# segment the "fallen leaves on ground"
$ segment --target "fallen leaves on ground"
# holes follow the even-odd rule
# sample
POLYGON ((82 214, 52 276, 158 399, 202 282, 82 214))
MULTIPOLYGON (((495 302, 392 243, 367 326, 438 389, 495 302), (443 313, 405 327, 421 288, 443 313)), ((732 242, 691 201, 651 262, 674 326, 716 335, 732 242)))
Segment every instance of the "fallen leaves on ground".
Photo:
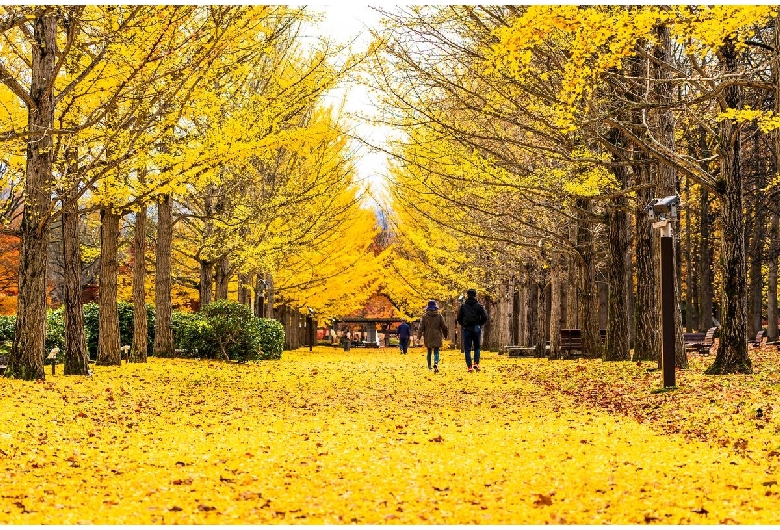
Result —
POLYGON ((0 381, 0 523, 108 524, 351 523, 367 524, 568 523, 592 524, 773 523, 777 495, 778 434, 776 387, 780 380, 778 355, 762 352, 754 376, 702 376, 705 360, 693 360, 691 370, 678 372, 679 389, 652 395, 662 376, 647 364, 509 358, 483 353, 482 372, 468 374, 458 352, 443 351, 440 375, 429 372, 419 348, 402 357, 396 350, 340 350, 317 348, 285 353, 282 360, 251 364, 155 359, 146 364, 96 367, 93 378, 49 376, 45 382, 0 381))

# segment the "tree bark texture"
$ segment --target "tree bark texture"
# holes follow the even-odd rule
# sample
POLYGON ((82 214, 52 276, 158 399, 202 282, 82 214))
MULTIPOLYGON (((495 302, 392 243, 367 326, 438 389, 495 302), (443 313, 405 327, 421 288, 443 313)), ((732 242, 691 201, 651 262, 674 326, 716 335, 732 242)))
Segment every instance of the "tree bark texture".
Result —
MULTIPOLYGON (((653 179, 650 168, 647 164, 647 156, 641 149, 635 149, 633 155, 637 193, 637 206, 634 213, 635 220, 634 249, 636 268, 636 289, 634 305, 635 338, 633 360, 657 362, 660 366, 661 357, 659 320, 660 306, 657 294, 657 270, 659 263, 654 260, 655 253, 652 223, 644 209, 654 196, 653 179)), ((635 59, 629 62, 631 75, 638 78, 643 75, 645 63, 635 59)), ((631 119, 637 134, 644 134, 644 125, 640 112, 635 112, 631 119)))
POLYGON ((533 275, 536 274, 535 268, 529 268, 528 283, 528 290, 526 320, 526 333, 529 346, 536 346, 537 334, 537 321, 538 323, 537 313, 542 310, 538 304, 539 300, 538 285, 533 275))
MULTIPOLYGON (((766 234, 764 213, 760 208, 760 201, 757 197, 754 203, 751 235, 748 255, 749 257, 749 299, 748 337, 754 337, 763 327, 763 277, 762 272, 763 250, 766 234)), ((758 181, 757 189, 763 187, 763 183, 758 181)))
POLYGON ((527 332, 528 328, 528 314, 530 310, 529 284, 527 277, 527 268, 524 264, 520 271, 518 290, 518 306, 519 306, 517 318, 518 333, 517 344, 524 346, 530 346, 530 340, 527 332))
POLYGON ((146 251, 146 236, 147 208, 144 204, 136 214, 135 223, 135 231, 133 243, 134 262, 133 267, 133 288, 132 292, 133 304, 133 339, 129 358, 129 362, 142 363, 147 362, 148 351, 148 325, 146 307, 146 293, 145 289, 146 271, 145 257, 146 251))
MULTIPOLYGON (((610 200, 608 207, 608 235, 607 274, 608 280, 606 338, 604 357, 605 361, 622 361, 631 359, 629 334, 628 283, 627 279, 630 271, 628 262, 630 242, 629 235, 628 201, 624 195, 619 195, 610 200)), ((617 130, 613 128, 608 136, 609 140, 617 149, 624 150, 628 148, 630 142, 617 130)), ((620 165, 613 170, 620 190, 628 188, 628 166, 620 165)))
POLYGON ((173 357, 174 351, 172 328, 172 302, 171 291, 172 287, 171 266, 172 237, 173 233, 172 202, 171 195, 163 194, 158 199, 158 226, 155 258, 156 264, 155 287, 155 305, 156 309, 155 328, 154 355, 161 357, 173 357))
POLYGON ((697 292, 695 279, 693 271, 692 232, 690 197, 690 190, 689 179, 686 175, 686 197, 684 202, 685 226, 686 278, 686 292, 685 296, 686 304, 686 314, 685 323, 686 331, 690 333, 694 331, 698 325, 698 314, 696 309, 695 296, 697 292))
POLYGON ((544 356, 548 329, 546 326, 547 321, 546 316, 547 299, 548 275, 544 268, 538 271, 537 298, 536 325, 535 324, 536 336, 534 342, 536 355, 540 357, 544 356))
POLYGON ((709 190, 702 188, 700 198, 700 222, 698 272, 699 302, 700 306, 699 317, 699 332, 706 332, 713 324, 713 306, 714 292, 712 262, 712 236, 711 225, 713 221, 709 206, 709 190))
MULTIPOLYGON (((719 345, 714 363, 707 370, 707 374, 752 373, 752 364, 747 352, 747 334, 746 301, 747 296, 743 204, 743 183, 741 169, 741 146, 740 125, 736 121, 725 119, 720 122, 719 131, 721 139, 720 149, 721 173, 723 180, 722 207, 722 259, 724 266, 723 272, 722 323, 719 345)), ((733 41, 729 37, 720 50, 726 74, 736 74, 739 69, 738 52, 733 41)), ((740 109, 742 101, 741 86, 734 85, 724 88, 724 98, 728 108, 740 109)))
POLYGON ((64 356, 65 360, 64 369, 64 375, 88 375, 88 366, 89 358, 86 346, 84 330, 83 307, 81 301, 81 267, 78 242, 78 213, 63 213, 63 231, 65 272, 64 295, 65 349, 64 356))
MULTIPOLYGON (((588 220, 583 220, 578 223, 577 249, 580 255, 581 263, 579 310, 579 320, 582 325, 582 338, 583 356, 589 358, 600 358, 602 347, 599 330, 599 306, 596 279, 596 259, 592 232, 588 220)), ((590 199, 577 199, 578 206, 585 211, 590 211, 592 207, 590 199)))
POLYGON ((252 276, 247 273, 238 273, 238 302, 245 305, 251 306, 252 299, 250 286, 252 281, 252 276))
POLYGON ((230 275, 230 266, 229 259, 226 255, 217 260, 215 270, 215 300, 227 300, 228 296, 228 286, 230 275))
POLYGON ((560 336, 562 312, 561 293, 561 279, 562 273, 560 265, 567 259, 554 251, 551 257, 550 279, 551 307, 549 326, 549 336, 550 344, 549 359, 557 359, 561 358, 560 345, 560 336))
POLYGON ((21 242, 19 253, 17 315, 14 339, 5 373, 9 376, 26 380, 45 379, 44 371, 46 315, 46 277, 49 218, 51 212, 52 154, 52 133, 54 114, 54 101, 52 92, 56 54, 56 13, 47 11, 33 21, 33 34, 34 44, 31 51, 32 59, 29 96, 35 107, 28 107, 28 135, 26 153, 25 199, 20 231, 21 242))
POLYGON ((112 212, 110 208, 101 208, 100 212, 101 216, 101 257, 99 291, 99 333, 98 340, 97 365, 121 365, 121 358, 119 324, 117 301, 118 249, 119 228, 121 216, 112 212))
MULTIPOLYGON (((768 319, 767 332, 768 339, 772 341, 778 340, 778 301, 777 296, 778 262, 780 251, 780 228, 777 210, 777 199, 774 203, 775 211, 771 214, 770 225, 770 236, 769 267, 767 284, 767 315, 768 319)), ((776 16, 774 22, 773 51, 773 63, 774 101, 773 109, 776 115, 780 115, 780 16, 776 16)), ((780 128, 772 131, 772 139, 774 147, 775 158, 774 162, 775 174, 780 173, 780 128)))
POLYGON ((608 305, 608 319, 606 331, 606 346, 603 358, 608 361, 626 361, 631 360, 628 323, 629 314, 628 307, 627 277, 629 272, 628 262, 629 238, 629 220, 626 212, 627 204, 625 197, 613 198, 609 221, 608 280, 609 284, 608 305))
MULTIPOLYGON (((567 261, 567 281, 566 312, 566 329, 579 329, 578 310, 579 276, 579 266, 578 256, 569 254, 567 261)), ((576 247, 577 237, 577 226, 572 224, 569 228, 569 240, 573 248, 576 247)))
POLYGON ((212 301, 212 290, 213 268, 213 262, 209 261, 202 261, 199 262, 200 279, 199 288, 199 306, 201 310, 203 308, 212 301))
POLYGON ((264 314, 265 318, 273 319, 275 315, 275 310, 274 308, 275 300, 274 283, 273 276, 268 272, 265 276, 266 286, 266 290, 264 300, 265 309, 264 314))
MULTIPOLYGON (((81 296, 81 261, 78 230, 78 203, 74 198, 78 188, 78 180, 74 181, 63 202, 62 213, 63 262, 64 266, 64 310, 65 332, 64 375, 88 375, 89 369, 89 358, 86 346, 84 327, 83 307, 81 296)), ((77 154, 69 153, 68 160, 75 160, 77 154)))
POLYGON ((776 341, 778 337, 778 254, 780 254, 780 228, 779 217, 777 213, 773 213, 771 217, 770 228, 770 252, 767 295, 767 302, 768 306, 767 311, 768 322, 767 329, 767 336, 769 341, 776 341))
MULTIPOLYGON (((509 340, 508 344, 513 345, 519 345, 519 320, 518 316, 519 310, 519 294, 517 277, 513 275, 508 283, 511 300, 510 301, 510 312, 509 323, 510 327, 509 332, 509 340)), ((454 326, 453 329, 457 329, 454 326)))

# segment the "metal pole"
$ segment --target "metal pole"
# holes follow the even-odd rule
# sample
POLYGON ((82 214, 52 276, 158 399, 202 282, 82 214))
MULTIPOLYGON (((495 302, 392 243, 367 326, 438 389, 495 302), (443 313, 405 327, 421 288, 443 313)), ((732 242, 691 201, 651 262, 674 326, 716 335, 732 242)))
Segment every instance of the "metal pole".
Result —
POLYGON ((676 387, 675 372, 675 348, 674 301, 673 248, 673 236, 664 234, 661 238, 661 282, 662 336, 662 361, 663 383, 664 387, 676 387))

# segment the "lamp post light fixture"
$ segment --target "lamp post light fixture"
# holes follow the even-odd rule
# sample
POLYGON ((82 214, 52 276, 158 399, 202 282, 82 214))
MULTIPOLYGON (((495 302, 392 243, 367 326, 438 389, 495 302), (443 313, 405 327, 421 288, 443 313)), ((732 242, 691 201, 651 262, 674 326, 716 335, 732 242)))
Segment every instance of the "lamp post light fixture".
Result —
POLYGON ((664 387, 676 387, 675 360, 674 289, 674 252, 672 222, 677 220, 677 208, 680 203, 680 197, 675 195, 653 199, 645 208, 651 221, 655 221, 652 225, 652 229, 658 229, 660 234, 660 265, 661 287, 662 339, 662 353, 661 360, 664 387))

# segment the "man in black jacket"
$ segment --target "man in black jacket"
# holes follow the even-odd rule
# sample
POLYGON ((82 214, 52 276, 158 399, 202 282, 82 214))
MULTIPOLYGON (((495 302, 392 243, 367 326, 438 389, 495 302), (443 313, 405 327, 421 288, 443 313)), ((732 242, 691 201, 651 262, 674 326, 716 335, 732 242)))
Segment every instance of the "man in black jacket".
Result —
POLYGON ((476 290, 470 288, 467 292, 467 300, 460 306, 457 317, 457 322, 461 325, 463 330, 462 337, 464 343, 465 359, 469 372, 480 370, 479 366, 481 338, 481 327, 487 322, 488 318, 485 309, 476 299, 476 290), (472 345, 474 350, 474 362, 472 368, 472 359, 471 355, 472 345))

